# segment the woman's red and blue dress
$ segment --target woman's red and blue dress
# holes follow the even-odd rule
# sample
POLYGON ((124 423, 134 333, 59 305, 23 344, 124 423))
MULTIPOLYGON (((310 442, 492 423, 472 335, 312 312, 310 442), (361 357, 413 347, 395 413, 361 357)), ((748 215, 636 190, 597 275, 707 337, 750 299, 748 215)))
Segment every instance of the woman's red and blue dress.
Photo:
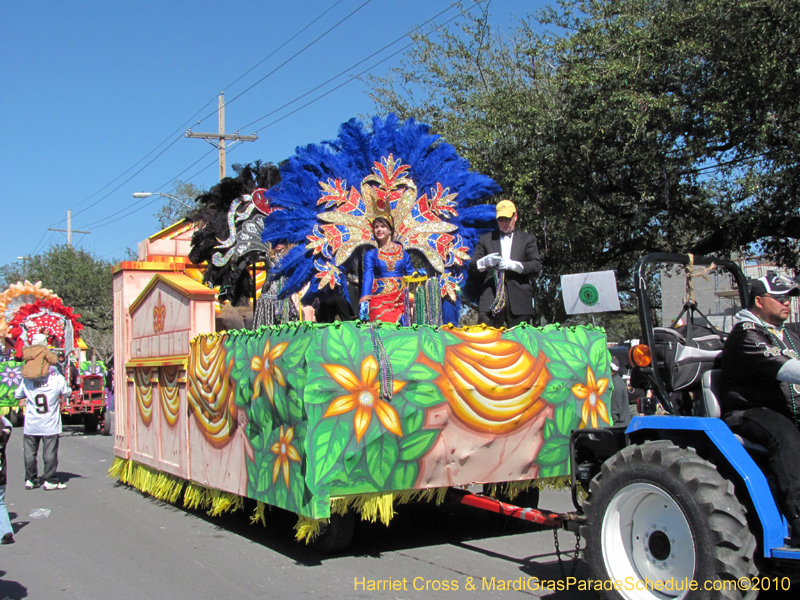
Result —
POLYGON ((406 297, 403 276, 413 275, 414 269, 410 256, 404 250, 400 244, 395 243, 392 249, 388 251, 372 247, 365 252, 363 266, 362 297, 369 297, 369 321, 382 321, 409 325, 406 321, 406 297))

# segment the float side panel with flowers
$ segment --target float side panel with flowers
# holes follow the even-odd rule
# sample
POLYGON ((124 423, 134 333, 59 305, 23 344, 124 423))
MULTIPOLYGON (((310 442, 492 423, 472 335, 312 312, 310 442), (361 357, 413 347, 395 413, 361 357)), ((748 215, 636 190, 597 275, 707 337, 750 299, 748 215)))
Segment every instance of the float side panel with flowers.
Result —
MULTIPOLYGON (((224 455, 227 444, 244 444, 242 449, 227 449, 245 464, 220 463, 227 476, 206 472, 201 483, 314 518, 329 517, 331 498, 377 492, 416 490, 477 483, 559 479, 569 475, 569 434, 574 428, 610 423, 609 355, 603 330, 587 327, 517 327, 509 331, 480 327, 466 328, 401 327, 383 324, 374 329, 354 322, 328 325, 297 324, 200 336, 192 340, 187 369, 186 397, 191 424, 202 432, 202 442, 224 455), (232 482, 231 473, 240 473, 244 481, 232 482)), ((202 452, 193 441, 189 453, 202 452)))
MULTIPOLYGON (((12 360, 10 361, 0 361, 0 414, 4 414, 9 411, 3 409, 16 407, 21 405, 24 406, 24 401, 17 400, 14 396, 15 392, 22 380, 22 362, 12 360)), ((80 375, 90 375, 94 374, 105 376, 106 370, 105 364, 101 361, 96 361, 94 364, 90 361, 83 361, 78 366, 80 375)))

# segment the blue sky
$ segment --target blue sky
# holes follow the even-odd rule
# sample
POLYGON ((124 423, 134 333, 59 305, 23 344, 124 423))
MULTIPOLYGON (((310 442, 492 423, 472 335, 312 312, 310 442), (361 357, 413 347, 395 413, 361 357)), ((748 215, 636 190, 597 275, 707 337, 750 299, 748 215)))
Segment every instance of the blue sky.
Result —
MULTIPOLYGON (((205 141, 183 137, 184 130, 217 131, 217 94, 226 92, 226 132, 258 133, 258 141, 237 144, 229 153, 227 166, 257 160, 277 162, 291 155, 297 146, 334 138, 339 124, 355 116, 375 114, 363 82, 354 80, 293 114, 286 115, 386 57, 371 73, 382 75, 399 62, 403 54, 387 58, 411 40, 407 37, 358 67, 350 67, 448 7, 453 0, 372 0, 214 1, 28 0, 4 3, 0 25, 3 139, 0 154, 0 204, 5 215, 5 243, 0 246, 0 265, 16 262, 18 256, 40 253, 52 244, 66 242, 66 235, 47 228, 66 229, 67 209, 72 209, 72 230, 90 230, 88 235, 74 234, 73 243, 106 260, 122 257, 125 250, 160 229, 154 214, 164 199, 158 196, 140 202, 131 198, 134 191, 171 192, 174 180, 190 181, 204 190, 218 181, 217 151, 205 141), (252 123, 343 71, 347 74, 265 119, 252 123), (267 75, 344 18, 343 23, 271 75, 267 75), (327 10, 323 16, 304 31, 299 32, 327 10)), ((491 5, 492 23, 506 28, 547 3, 543 0, 494 0, 491 5)), ((457 14, 453 8, 434 22, 441 23, 457 14)))

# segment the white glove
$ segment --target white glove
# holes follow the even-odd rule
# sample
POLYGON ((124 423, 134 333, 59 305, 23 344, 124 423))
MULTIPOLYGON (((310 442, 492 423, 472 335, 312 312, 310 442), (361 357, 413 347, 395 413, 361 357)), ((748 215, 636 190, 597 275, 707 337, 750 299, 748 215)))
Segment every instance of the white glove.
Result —
POLYGON ((523 269, 523 265, 519 262, 503 258, 500 258, 498 268, 501 270, 510 270, 514 271, 518 273, 522 273, 523 269))
POLYGON ((478 269, 482 271, 489 267, 493 267, 498 265, 502 259, 499 253, 494 253, 481 258, 477 262, 478 269))

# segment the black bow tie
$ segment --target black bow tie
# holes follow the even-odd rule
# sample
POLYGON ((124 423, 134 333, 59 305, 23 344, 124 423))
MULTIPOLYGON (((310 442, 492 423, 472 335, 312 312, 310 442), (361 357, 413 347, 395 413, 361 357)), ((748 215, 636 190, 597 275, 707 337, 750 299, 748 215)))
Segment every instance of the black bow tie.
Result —
POLYGON ((509 238, 513 235, 513 231, 506 233, 502 233, 501 231, 500 238, 502 239, 509 238))

